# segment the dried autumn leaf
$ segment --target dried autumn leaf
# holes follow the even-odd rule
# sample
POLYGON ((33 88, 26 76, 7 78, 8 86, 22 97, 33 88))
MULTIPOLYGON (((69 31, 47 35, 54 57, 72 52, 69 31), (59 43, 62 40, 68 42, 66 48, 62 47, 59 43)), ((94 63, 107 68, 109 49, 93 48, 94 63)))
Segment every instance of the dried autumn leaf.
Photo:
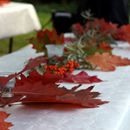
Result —
POLYGON ((102 80, 98 78, 96 77, 98 76, 90 76, 85 72, 83 71, 81 72, 76 75, 70 74, 65 76, 60 82, 64 82, 75 83, 83 84, 88 83, 101 82, 102 80))
POLYGON ((97 53, 93 54, 95 55, 89 56, 85 59, 93 65, 93 66, 97 66, 99 68, 103 71, 114 71, 116 66, 123 66, 130 65, 130 60, 126 58, 122 58, 119 56, 113 55, 109 53, 105 52, 107 53, 101 53, 103 54, 97 53))
POLYGON ((9 130, 9 126, 10 127, 13 125, 11 123, 7 122, 5 122, 5 119, 10 115, 5 112, 1 111, 0 112, 0 130, 9 130))
POLYGON ((5 103, 7 104, 16 102, 29 103, 44 102, 63 103, 68 103, 80 105, 86 107, 97 107, 102 104, 107 103, 106 101, 101 101, 100 99, 96 99, 100 93, 96 92, 91 92, 91 91, 93 88, 93 86, 83 90, 77 90, 80 86, 81 85, 76 86, 71 89, 70 90, 64 87, 62 87, 62 88, 55 84, 55 82, 59 81, 62 77, 56 77, 48 74, 46 75, 41 75, 35 71, 32 71, 28 77, 26 77, 23 75, 21 75, 21 79, 16 78, 16 84, 13 90, 14 97, 13 97, 7 100, 9 101, 3 101, 8 99, 2 99, 0 101, 2 101, 4 102, 0 102, 1 103, 5 103), (51 76, 51 81, 50 79, 51 76))

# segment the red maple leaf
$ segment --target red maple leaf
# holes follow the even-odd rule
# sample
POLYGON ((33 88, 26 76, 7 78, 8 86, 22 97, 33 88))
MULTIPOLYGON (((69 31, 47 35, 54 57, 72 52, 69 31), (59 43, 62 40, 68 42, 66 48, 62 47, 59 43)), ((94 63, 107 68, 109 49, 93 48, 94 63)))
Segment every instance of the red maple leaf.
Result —
POLYGON ((10 115, 5 112, 1 111, 0 112, 0 130, 9 130, 9 126, 10 127, 13 125, 11 123, 7 122, 5 122, 5 119, 10 115))
POLYGON ((98 76, 90 76, 85 72, 83 71, 77 74, 78 75, 69 74, 64 77, 60 82, 64 82, 75 83, 83 84, 88 83, 101 82, 102 80, 98 78, 96 77, 98 76))
POLYGON ((28 77, 26 77, 23 75, 21 75, 20 79, 16 78, 16 82, 15 86, 13 90, 14 97, 10 98, 7 102, 7 99, 5 99, 1 98, 0 103, 1 101, 1 104, 7 103, 6 104, 17 102, 29 103, 44 102, 62 103, 66 103, 77 104, 86 107, 97 107, 102 104, 107 103, 106 101, 102 101, 99 99, 95 99, 101 93, 97 92, 92 92, 90 91, 94 88, 92 87, 90 87, 86 89, 82 90, 76 90, 81 86, 79 85, 70 89, 70 90, 64 87, 62 87, 62 88, 55 84, 55 82, 59 81, 60 77, 56 77, 54 74, 53 76, 49 74, 43 75, 41 75, 35 71, 32 71, 28 77), (51 76, 51 81, 50 79, 51 76))

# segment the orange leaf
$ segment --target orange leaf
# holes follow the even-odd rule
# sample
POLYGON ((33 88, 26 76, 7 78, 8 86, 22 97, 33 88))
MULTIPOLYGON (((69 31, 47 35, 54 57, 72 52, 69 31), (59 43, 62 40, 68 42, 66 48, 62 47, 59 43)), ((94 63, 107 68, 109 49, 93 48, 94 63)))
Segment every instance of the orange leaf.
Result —
POLYGON ((10 115, 5 112, 1 111, 0 112, 0 130, 9 130, 9 126, 10 127, 13 125, 11 123, 5 122, 5 119, 10 115))
POLYGON ((101 54, 99 53, 95 53, 94 55, 90 56, 89 56, 85 59, 92 64, 94 66, 96 66, 103 71, 114 71, 116 66, 123 66, 130 65, 130 60, 126 58, 121 58, 120 56, 116 56, 111 54, 107 52, 101 54))

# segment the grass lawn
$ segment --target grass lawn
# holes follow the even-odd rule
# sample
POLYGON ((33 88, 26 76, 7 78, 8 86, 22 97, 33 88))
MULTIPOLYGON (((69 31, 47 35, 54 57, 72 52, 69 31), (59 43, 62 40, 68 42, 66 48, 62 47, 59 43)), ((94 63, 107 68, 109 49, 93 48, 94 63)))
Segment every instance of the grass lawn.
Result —
MULTIPOLYGON (((75 3, 73 2, 71 3, 70 3, 66 5, 62 4, 63 5, 56 3, 52 3, 48 5, 48 4, 37 5, 35 6, 40 20, 42 27, 47 28, 52 28, 52 24, 50 20, 51 18, 51 12, 55 10, 64 10, 72 12, 75 11, 76 7, 75 3)), ((14 40, 13 51, 15 51, 27 45, 28 43, 29 45, 28 40, 29 38, 33 36, 35 36, 35 32, 31 32, 31 33, 24 35, 22 35, 14 37, 14 40)), ((8 47, 9 39, 2 39, 4 40, 0 40, 0 56, 8 53, 8 47)))

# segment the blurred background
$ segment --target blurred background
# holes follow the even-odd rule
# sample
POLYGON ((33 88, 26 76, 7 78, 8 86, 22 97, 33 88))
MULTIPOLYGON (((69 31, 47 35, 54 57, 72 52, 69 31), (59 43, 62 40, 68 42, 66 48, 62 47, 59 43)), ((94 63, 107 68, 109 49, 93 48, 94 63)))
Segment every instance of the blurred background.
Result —
MULTIPOLYGON (((10 1, 17 2, 32 3, 34 6, 37 12, 37 14, 41 23, 42 27, 42 28, 46 28, 51 29, 52 27, 52 12, 59 11, 65 11, 73 13, 76 11, 77 7, 76 1, 74 0, 55 0, 57 1, 51 0, 12 0, 10 1)), ((28 39, 33 36, 35 36, 36 32, 34 32, 24 35, 16 36, 14 39, 13 51, 15 51, 27 45, 28 43, 28 39)), ((0 40, 0 56, 1 56, 8 53, 8 49, 9 39, 2 39, 4 40, 0 40)))
MULTIPOLYGON (((52 12, 59 11, 67 11, 65 12, 75 13, 77 9, 77 1, 79 0, 55 0, 57 1, 51 0, 10 0, 14 2, 19 2, 32 3, 34 6, 37 12, 37 14, 41 23, 42 27, 42 28, 46 28, 51 29, 52 27, 52 12)), ((35 36, 36 32, 31 32, 33 33, 25 34, 27 35, 16 36, 14 39, 13 51, 15 51, 27 45, 28 44, 28 40, 30 37, 35 36)), ((0 40, 0 56, 6 54, 7 54, 8 50, 8 43, 9 45, 8 40, 10 39, 2 39, 4 40, 0 40)))

